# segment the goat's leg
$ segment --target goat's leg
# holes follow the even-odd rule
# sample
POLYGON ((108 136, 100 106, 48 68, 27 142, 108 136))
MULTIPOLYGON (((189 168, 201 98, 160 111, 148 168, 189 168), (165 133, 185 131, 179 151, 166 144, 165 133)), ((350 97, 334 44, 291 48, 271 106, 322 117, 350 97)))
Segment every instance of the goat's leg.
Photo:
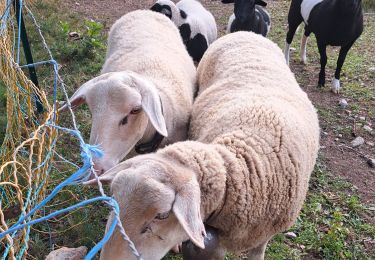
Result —
POLYGON ((290 46, 292 42, 294 35, 299 25, 300 24, 289 24, 288 26, 288 30, 286 38, 285 48, 284 49, 284 53, 287 65, 289 65, 290 55, 290 46))
POLYGON ((301 60, 303 64, 306 64, 307 60, 306 49, 307 51, 307 42, 308 38, 311 33, 311 31, 305 25, 304 33, 301 40, 301 47, 300 52, 301 60))
POLYGON ((265 242, 257 247, 252 249, 248 251, 248 259, 251 260, 263 260, 264 258, 266 247, 268 242, 265 242))
POLYGON ((327 46, 326 43, 321 43, 323 42, 318 41, 318 47, 320 55, 320 62, 321 66, 319 76, 318 87, 324 87, 325 83, 325 68, 327 63, 326 46, 327 46))
POLYGON ((337 95, 339 92, 341 87, 340 84, 340 76, 342 67, 346 58, 348 52, 352 46, 354 42, 354 41, 342 47, 341 48, 339 54, 338 60, 337 61, 337 65, 335 73, 335 78, 333 79, 331 88, 332 92, 336 93, 337 95))

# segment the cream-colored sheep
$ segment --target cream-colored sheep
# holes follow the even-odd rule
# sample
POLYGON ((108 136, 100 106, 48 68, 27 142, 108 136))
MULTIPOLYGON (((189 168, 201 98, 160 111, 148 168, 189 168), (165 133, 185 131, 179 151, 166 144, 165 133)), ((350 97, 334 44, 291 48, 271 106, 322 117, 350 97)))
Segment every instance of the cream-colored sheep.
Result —
MULTIPOLYGON (((198 80, 200 91, 193 107, 190 134, 191 141, 179 142, 164 148, 153 154, 138 156, 116 166, 102 176, 102 181, 112 181, 111 188, 114 196, 120 205, 123 225, 144 259, 160 259, 174 245, 189 238, 198 247, 204 248, 204 223, 217 229, 220 247, 214 252, 215 258, 224 259, 224 251, 239 252, 248 250, 250 259, 263 259, 267 243, 274 235, 287 229, 294 223, 302 206, 308 187, 308 181, 316 160, 319 144, 319 126, 316 112, 307 96, 300 88, 285 62, 281 50, 268 39, 250 32, 238 32, 223 37, 215 42, 207 51, 198 67, 198 80)), ((130 251, 117 231, 103 248, 101 259, 132 259, 130 251)), ((114 219, 111 213, 108 225, 114 219)))
POLYGON ((139 147, 138 151, 143 153, 154 150, 157 146, 161 147, 167 144, 186 139, 188 125, 196 84, 196 70, 193 62, 186 50, 176 26, 165 16, 154 12, 144 10, 129 13, 120 18, 112 27, 109 34, 108 47, 105 63, 99 76, 89 81, 79 88, 70 100, 74 108, 86 101, 92 114, 92 124, 90 140, 90 144, 99 144, 104 151, 104 157, 95 161, 95 169, 100 173, 114 166, 128 154, 135 147, 139 147))

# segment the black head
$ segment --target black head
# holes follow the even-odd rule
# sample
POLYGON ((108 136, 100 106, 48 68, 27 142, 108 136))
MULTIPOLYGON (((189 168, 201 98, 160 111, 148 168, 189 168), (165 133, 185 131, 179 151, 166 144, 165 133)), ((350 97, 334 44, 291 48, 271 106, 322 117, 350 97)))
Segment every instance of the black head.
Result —
POLYGON ((255 11, 255 5, 265 6, 268 4, 262 0, 222 0, 222 3, 234 3, 234 12, 236 19, 237 19, 242 23, 248 21, 255 11))
POLYGON ((158 3, 155 3, 150 9, 150 10, 161 13, 165 15, 169 18, 172 19, 172 10, 170 6, 166 5, 162 5, 158 3))

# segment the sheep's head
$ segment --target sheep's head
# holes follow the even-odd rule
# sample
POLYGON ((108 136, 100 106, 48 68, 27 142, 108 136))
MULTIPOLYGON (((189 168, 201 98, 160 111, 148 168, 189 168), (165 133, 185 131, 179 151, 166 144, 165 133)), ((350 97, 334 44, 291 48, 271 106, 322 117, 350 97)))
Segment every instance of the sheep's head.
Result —
MULTIPOLYGON (((104 174, 99 178, 104 182, 111 182, 111 188, 114 198, 119 202, 122 225, 144 259, 160 259, 174 246, 190 238, 193 243, 203 249, 205 230, 200 214, 200 189, 194 173, 184 167, 156 154, 147 154, 130 159, 116 166, 104 174)), ((104 247, 101 254, 101 259, 134 259, 126 241, 121 238, 117 229, 108 242, 104 247)), ((111 224, 114 216, 112 212, 106 227, 111 224)))
POLYGON ((176 19, 178 13, 178 9, 174 2, 173 2, 169 0, 157 0, 154 4, 150 9, 150 10, 161 13, 165 15, 170 19, 173 21, 176 19))
MULTIPOLYGON (((98 144, 104 152, 104 157, 94 160, 94 167, 99 175, 119 163, 133 148, 144 135, 149 123, 163 136, 167 136, 166 126, 164 117, 162 113, 162 105, 156 87, 148 80, 135 73, 123 71, 125 72, 113 72, 104 74, 89 81, 80 87, 70 99, 73 109, 86 101, 92 115, 92 124, 90 138, 90 144, 98 144)), ((65 110, 66 106, 60 109, 65 110)))
POLYGON ((267 3, 261 0, 222 0, 222 3, 234 3, 234 12, 236 19, 238 19, 240 23, 243 23, 249 20, 250 17, 254 14, 255 10, 255 5, 265 6, 268 4, 267 3))

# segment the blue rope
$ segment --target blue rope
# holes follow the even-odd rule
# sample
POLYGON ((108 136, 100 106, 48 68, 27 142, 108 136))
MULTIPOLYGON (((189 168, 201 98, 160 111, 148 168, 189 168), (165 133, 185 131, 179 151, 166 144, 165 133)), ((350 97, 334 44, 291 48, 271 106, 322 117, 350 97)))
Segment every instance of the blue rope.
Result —
MULTIPOLYGON (((127 236, 119 219, 119 213, 120 211, 118 203, 112 198, 105 195, 100 187, 102 196, 85 200, 67 208, 56 211, 46 216, 31 220, 32 216, 39 210, 43 208, 50 201, 67 185, 76 185, 88 180, 93 163, 93 157, 100 157, 104 155, 98 146, 90 145, 85 143, 82 136, 75 123, 74 114, 72 116, 73 118, 74 130, 65 128, 55 125, 57 108, 56 106, 58 81, 60 82, 65 95, 67 96, 63 81, 58 73, 58 63, 54 60, 42 34, 40 28, 30 10, 25 5, 25 9, 29 12, 36 26, 38 27, 40 36, 42 37, 43 43, 49 54, 50 60, 37 62, 20 66, 17 68, 24 68, 49 64, 53 65, 54 76, 53 87, 53 118, 47 125, 66 132, 76 137, 79 141, 83 166, 65 180, 55 187, 51 193, 28 213, 22 212, 17 222, 7 230, 0 234, 0 240, 10 234, 13 239, 19 230, 26 228, 26 234, 25 241, 28 241, 30 234, 30 229, 31 225, 45 221, 53 217, 81 207, 94 202, 103 201, 114 210, 115 217, 103 238, 90 250, 85 259, 92 259, 110 238, 115 230, 118 225, 121 234, 128 243, 129 247, 137 259, 142 259, 131 240, 127 236)), ((35 200, 46 180, 44 179, 42 182, 29 189, 24 204, 24 209, 35 200)), ((16 63, 19 64, 20 60, 20 42, 21 26, 18 26, 18 38, 16 39, 16 30, 13 30, 13 39, 15 43, 13 46, 13 54, 16 53, 16 63)), ((3 15, 1 17, 1 28, 0 35, 6 29, 9 18, 9 10, 14 0, 7 0, 8 4, 3 15)), ((53 154, 52 149, 46 155, 42 163, 33 169, 33 172, 46 164, 53 154)), ((16 257, 21 260, 27 248, 27 243, 23 243, 16 257)), ((19 16, 15 18, 21 23, 21 18, 23 1, 19 0, 19 16)), ((7 247, 3 255, 4 260, 7 256, 12 245, 8 243, 7 247)), ((23 93, 28 94, 26 90, 19 84, 16 85, 23 93)), ((1 197, 6 197, 3 188, 0 187, 0 193, 1 197)), ((57 137, 52 142, 52 148, 56 146, 57 137)), ((10 139, 11 133, 7 133, 5 140, 10 139)), ((51 171, 51 164, 47 170, 47 174, 51 171)), ((21 113, 27 114, 21 107, 21 113)), ((29 118, 36 124, 38 124, 33 118, 29 118)), ((26 150, 24 156, 28 155, 26 150)), ((18 109, 14 113, 18 114, 18 109)))

